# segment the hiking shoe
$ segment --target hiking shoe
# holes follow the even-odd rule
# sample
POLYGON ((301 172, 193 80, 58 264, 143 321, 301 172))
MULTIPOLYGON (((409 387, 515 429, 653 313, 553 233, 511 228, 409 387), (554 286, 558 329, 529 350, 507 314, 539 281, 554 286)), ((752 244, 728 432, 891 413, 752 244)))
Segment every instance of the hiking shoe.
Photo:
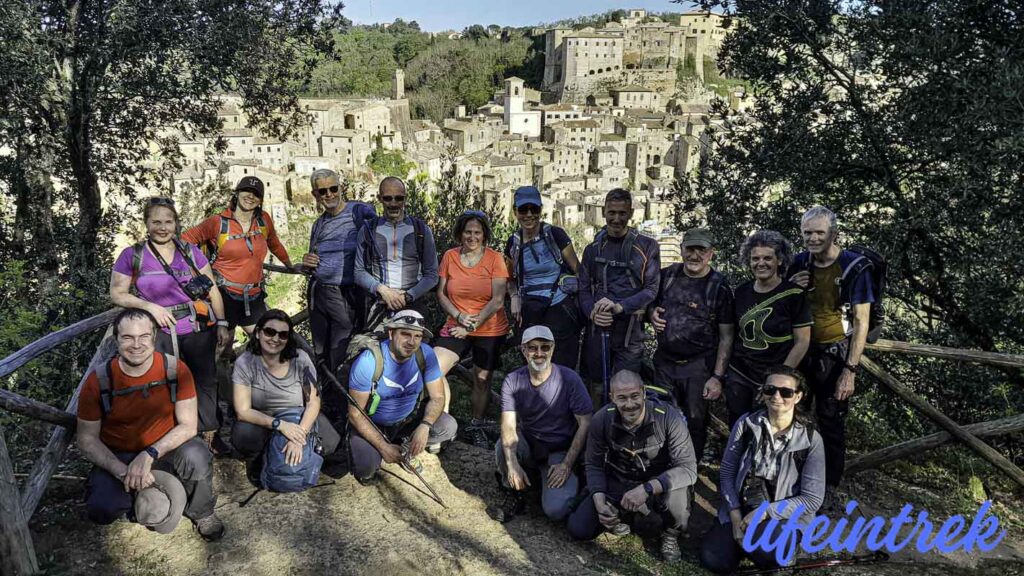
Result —
POLYGON ((256 457, 246 462, 246 477, 251 484, 257 488, 262 487, 261 480, 261 474, 263 465, 263 461, 262 457, 256 457))
POLYGON ((220 540, 223 536, 225 532, 225 528, 222 522, 214 512, 205 517, 194 521, 194 525, 202 538, 208 542, 214 542, 220 540))
POLYGON ((678 538, 680 534, 680 530, 670 528, 663 531, 661 535, 661 544, 660 548, 663 561, 671 563, 678 562, 681 558, 681 551, 679 545, 678 538))
POLYGON ((366 478, 362 478, 356 477, 358 483, 363 486, 372 486, 376 485, 379 481, 379 473, 376 472, 370 476, 366 478))
POLYGON ((523 512, 526 506, 526 497, 523 492, 514 490, 506 490, 505 497, 500 508, 497 513, 495 519, 501 523, 506 523, 510 521, 517 515, 523 512))
POLYGON ((425 450, 427 453, 435 455, 440 453, 442 451, 442 447, 441 443, 435 443, 433 444, 427 444, 425 450))
POLYGON ((630 534, 631 530, 630 526, 626 523, 621 522, 610 528, 606 531, 613 536, 618 537, 626 536, 630 534))

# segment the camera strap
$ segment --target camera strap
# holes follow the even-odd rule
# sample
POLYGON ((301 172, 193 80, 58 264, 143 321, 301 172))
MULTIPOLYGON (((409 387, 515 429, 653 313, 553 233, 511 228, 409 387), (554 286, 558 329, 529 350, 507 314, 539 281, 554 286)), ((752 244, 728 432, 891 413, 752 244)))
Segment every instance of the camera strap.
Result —
MULTIPOLYGON (((169 275, 179 286, 185 296, 189 296, 184 291, 182 282, 178 278, 174 271, 153 243, 149 240, 147 240, 147 244, 150 250, 162 266, 167 275, 169 275)), ((175 251, 178 252, 178 247, 175 242, 175 251)), ((189 273, 194 275, 194 273, 191 269, 189 273)), ((184 259, 188 262, 188 258, 184 259)))

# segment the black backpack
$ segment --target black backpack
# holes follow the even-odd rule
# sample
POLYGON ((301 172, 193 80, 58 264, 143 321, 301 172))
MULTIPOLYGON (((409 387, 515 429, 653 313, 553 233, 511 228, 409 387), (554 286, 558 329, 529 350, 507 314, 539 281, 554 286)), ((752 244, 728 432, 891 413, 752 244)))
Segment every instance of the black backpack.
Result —
MULTIPOLYGON (((711 314, 712 321, 717 323, 718 320, 716 315, 719 292, 720 287, 724 284, 726 280, 724 275, 716 270, 712 269, 707 283, 704 298, 706 304, 711 314)), ((665 272, 661 287, 662 294, 666 293, 674 282, 681 274, 686 274, 682 270, 682 265, 675 268, 670 267, 662 270, 665 272)))
MULTIPOLYGON (((885 258, 878 252, 863 245, 853 245, 843 251, 854 254, 853 258, 843 267, 839 281, 840 287, 840 296, 837 303, 837 309, 840 310, 850 302, 855 281, 863 272, 871 275, 874 301, 870 307, 867 343, 874 343, 879 339, 884 328, 886 314, 884 304, 884 297, 888 264, 885 258)), ((811 271, 812 264, 810 253, 804 252, 797 256, 794 266, 795 271, 811 271)), ((852 307, 846 309, 847 320, 852 320, 852 307)))

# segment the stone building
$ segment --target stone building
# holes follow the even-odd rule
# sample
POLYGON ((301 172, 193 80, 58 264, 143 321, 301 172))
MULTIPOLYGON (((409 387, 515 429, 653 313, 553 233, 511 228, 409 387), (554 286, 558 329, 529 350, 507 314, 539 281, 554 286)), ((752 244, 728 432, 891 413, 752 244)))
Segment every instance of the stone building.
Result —
POLYGON ((505 85, 503 115, 505 129, 510 134, 521 134, 529 138, 535 138, 541 136, 541 120, 542 112, 538 110, 524 110, 525 98, 525 90, 524 81, 517 77, 505 78, 505 85))

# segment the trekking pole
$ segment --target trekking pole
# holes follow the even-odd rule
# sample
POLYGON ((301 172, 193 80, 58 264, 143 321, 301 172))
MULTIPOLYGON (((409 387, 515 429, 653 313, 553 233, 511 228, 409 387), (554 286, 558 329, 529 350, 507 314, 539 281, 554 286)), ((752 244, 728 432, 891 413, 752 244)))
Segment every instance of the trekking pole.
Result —
POLYGON ((763 569, 755 567, 743 569, 733 572, 734 576, 759 576, 794 572, 806 570, 819 569, 848 565, 859 565, 876 563, 888 561, 890 557, 888 553, 880 550, 871 553, 847 558, 829 558, 817 560, 810 560, 794 564, 790 566, 763 569))
MULTIPOLYGON (((386 439, 388 438, 379 427, 356 401, 345 387, 341 384, 322 358, 318 358, 316 362, 317 368, 323 368, 322 372, 338 391, 340 391, 347 400, 370 424, 376 432, 386 439)), ((429 491, 432 499, 444 508, 448 508, 443 500, 415 467, 410 464, 408 453, 403 451, 403 457, 402 468, 412 472, 429 491)), ((293 332, 297 344, 312 357, 316 357, 308 343, 301 335, 293 332)))
POLYGON ((603 379, 603 392, 602 403, 606 405, 609 401, 610 389, 610 383, 608 359, 609 353, 609 331, 606 329, 601 329, 601 340, 603 379))

